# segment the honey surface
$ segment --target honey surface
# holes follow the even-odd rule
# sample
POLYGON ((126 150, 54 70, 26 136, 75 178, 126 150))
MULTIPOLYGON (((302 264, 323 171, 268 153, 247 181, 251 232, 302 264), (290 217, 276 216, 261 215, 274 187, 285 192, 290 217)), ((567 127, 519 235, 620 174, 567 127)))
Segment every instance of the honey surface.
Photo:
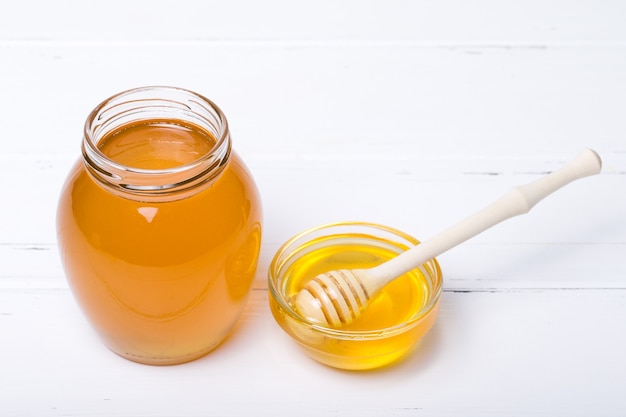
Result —
MULTIPOLYGON (((350 324, 341 328, 343 330, 356 330, 361 331, 385 329, 402 323, 408 320, 424 307, 429 297, 430 288, 423 274, 418 270, 413 270, 392 282, 384 288, 378 296, 371 300, 361 317, 350 324)), ((388 248, 375 246, 370 244, 351 243, 347 244, 321 245, 298 259, 289 270, 285 292, 289 298, 295 297, 308 281, 320 274, 331 270, 367 268, 375 266, 397 255, 388 248)), ((309 242, 308 246, 318 246, 321 240, 309 242)))
POLYGON ((135 168, 148 169, 165 169, 183 165, 198 159, 209 152, 215 143, 215 139, 205 131, 192 128, 188 125, 161 121, 152 121, 148 123, 139 123, 127 126, 114 132, 103 139, 99 145, 100 149, 107 157, 120 164, 135 168))
MULTIPOLYGON (((194 359, 209 351, 222 341, 239 315, 254 276, 260 244, 261 213, 256 189, 249 174, 234 152, 227 167, 209 188, 188 198, 166 202, 144 202, 113 195, 91 178, 80 161, 75 167, 66 184, 58 211, 59 239, 64 250, 62 256, 68 279, 86 315, 111 349, 123 356, 142 362, 168 364, 194 359)), ((128 126, 101 140, 101 151, 116 162, 137 168, 150 169, 172 168, 195 160, 209 151, 216 141, 207 133, 183 124, 158 123, 128 126)))

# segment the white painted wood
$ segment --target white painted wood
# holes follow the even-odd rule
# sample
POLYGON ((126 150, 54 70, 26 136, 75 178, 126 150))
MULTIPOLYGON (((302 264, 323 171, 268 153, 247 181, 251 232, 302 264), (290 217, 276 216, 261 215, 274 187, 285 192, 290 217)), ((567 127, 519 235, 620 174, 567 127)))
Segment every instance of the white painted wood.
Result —
MULTIPOLYGON (((257 155, 247 152, 243 155, 261 190, 265 210, 266 228, 265 237, 269 243, 278 244, 303 229, 323 223, 352 219, 388 224, 423 239, 434 234, 471 211, 479 210, 485 203, 500 196, 512 186, 524 184, 560 166, 578 150, 557 156, 519 157, 508 153, 498 157, 480 158, 444 155, 432 157, 417 155, 346 155, 339 151, 335 156, 313 155, 257 155)), ((603 172, 596 178, 584 179, 545 200, 523 219, 514 219, 470 242, 517 242, 624 243, 626 224, 622 221, 626 212, 626 198, 619 198, 620 190, 624 188, 626 165, 626 153, 608 153, 604 158, 603 172), (576 208, 564 212, 564 207, 576 208)), ((0 243, 52 244, 57 239, 54 225, 57 200, 66 174, 79 155, 65 157, 23 153, 0 154, 1 166, 11 174, 0 177, 1 184, 7 196, 20 195, 14 203, 2 205, 0 243)), ((67 146, 79 154, 79 144, 67 146)))
MULTIPOLYGON (((607 45, 530 47, 526 46, 466 47, 406 45, 333 45, 228 43, 124 44, 43 42, 22 44, 0 43, 0 67, 12 76, 1 79, 3 100, 0 104, 0 113, 19 126, 29 126, 28 139, 10 141, 5 152, 76 155, 85 118, 95 105, 113 93, 139 85, 160 84, 180 85, 205 93, 218 103, 229 117, 238 149, 246 155, 314 157, 318 155, 385 156, 411 155, 429 158, 455 157, 492 158, 528 156, 563 159, 588 146, 602 154, 622 152, 623 126, 618 123, 626 103, 626 56, 621 45, 607 45)), ((484 172, 479 164, 474 169, 484 172)))
POLYGON ((3 395, 0 407, 4 415, 51 415, 200 416, 291 415, 296 408, 302 416, 365 415, 489 415, 619 415, 626 405, 622 390, 626 365, 622 359, 626 335, 618 330, 626 319, 625 290, 556 290, 444 293, 439 321, 413 356, 400 365, 376 372, 352 373, 333 370, 308 359, 276 325, 268 311, 266 291, 254 291, 247 309, 231 337, 217 350, 196 362, 176 367, 150 367, 131 363, 107 351, 79 314, 68 291, 0 291, 0 331, 15 336, 0 343, 3 370, 0 380, 3 395), (320 402, 312 393, 323 395, 327 402, 320 402))
POLYGON ((529 0, 521 3, 514 1, 480 0, 469 3, 461 0, 442 0, 434 4, 430 2, 351 0, 338 2, 330 0, 299 2, 280 0, 253 2, 244 0, 208 1, 178 0, 175 6, 166 0, 138 1, 109 0, 106 4, 58 0, 53 3, 35 0, 24 0, 5 8, 0 16, 0 39, 19 40, 97 41, 106 40, 125 42, 129 40, 169 41, 173 40, 214 41, 251 40, 272 41, 276 40, 307 41, 379 41, 412 40, 457 44, 470 41, 510 45, 518 42, 541 43, 546 41, 567 42, 617 42, 626 40, 623 30, 623 6, 621 2, 606 0, 568 2, 564 0, 529 0))
POLYGON ((0 416, 11 416, 274 416, 309 415, 313 416, 504 415, 622 416, 626 411, 626 355, 626 128, 623 111, 626 106, 626 3, 615 1, 409 1, 219 2, 112 1, 96 5, 88 2, 27 0, 4 5, 0 13, 0 416), (83 319, 67 287, 57 253, 54 223, 57 198, 66 174, 78 156, 82 125, 88 113, 99 101, 123 89, 149 84, 169 84, 190 88, 213 98, 229 116, 236 150, 243 156, 258 182, 264 201, 265 224, 260 264, 249 304, 233 335, 220 348, 203 359, 183 366, 157 368, 133 364, 107 352, 83 319), (439 257, 444 275, 444 294, 438 322, 415 354, 394 368, 370 373, 337 372, 307 359, 274 322, 267 306, 266 270, 280 243, 305 228, 341 220, 366 220, 394 226, 420 238, 428 237, 511 188, 558 168, 584 147, 594 148, 604 157, 603 173, 560 190, 522 219, 513 219, 439 257), (326 404, 315 401, 312 394, 328 397, 326 404))

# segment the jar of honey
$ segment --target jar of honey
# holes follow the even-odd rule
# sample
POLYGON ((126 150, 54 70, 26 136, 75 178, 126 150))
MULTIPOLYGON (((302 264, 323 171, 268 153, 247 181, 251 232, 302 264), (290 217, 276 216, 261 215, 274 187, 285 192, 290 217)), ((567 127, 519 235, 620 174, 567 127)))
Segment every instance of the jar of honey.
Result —
POLYGON ((81 156, 70 172, 61 194, 57 215, 58 242, 63 265, 71 290, 88 320, 110 349, 125 358, 141 363, 163 365, 183 363, 203 356, 218 346, 233 327, 243 308, 255 274, 261 241, 261 202, 253 178, 238 155, 233 150, 226 116, 212 101, 191 91, 169 87, 144 87, 117 94, 98 105, 86 119, 81 156))

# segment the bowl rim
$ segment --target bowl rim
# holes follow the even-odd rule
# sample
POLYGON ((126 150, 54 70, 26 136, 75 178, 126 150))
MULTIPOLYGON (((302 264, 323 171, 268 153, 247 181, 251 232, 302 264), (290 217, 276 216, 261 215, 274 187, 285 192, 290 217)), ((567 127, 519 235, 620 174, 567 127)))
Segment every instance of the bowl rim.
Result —
MULTIPOLYGON (((434 274, 434 284, 427 303, 409 319, 401 323, 385 328, 369 330, 345 330, 328 327, 309 322, 289 304, 277 286, 276 280, 278 280, 277 271, 279 261, 289 247, 299 240, 323 230, 341 227, 359 227, 379 230, 401 238, 412 244, 416 245, 421 242, 412 236, 396 228, 376 223, 361 221, 341 221, 315 226, 304 230, 290 238, 280 246, 274 255, 268 268, 268 288, 271 297, 288 316, 299 324, 305 326, 311 330, 339 339, 361 339, 386 338, 396 334, 405 332, 416 326, 432 312, 439 303, 443 289, 443 278, 439 262, 434 258, 426 262, 429 267, 426 271, 423 266, 418 267, 422 273, 430 277, 434 274)), ((367 231, 361 231, 358 236, 368 236, 367 231)), ((296 250, 300 245, 292 249, 296 250)))

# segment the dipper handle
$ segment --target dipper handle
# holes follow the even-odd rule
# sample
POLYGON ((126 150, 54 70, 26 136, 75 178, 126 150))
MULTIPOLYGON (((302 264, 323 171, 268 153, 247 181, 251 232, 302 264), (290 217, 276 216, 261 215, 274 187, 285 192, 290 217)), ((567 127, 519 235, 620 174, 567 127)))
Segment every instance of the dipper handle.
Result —
POLYGON ((407 272, 493 226, 509 218, 526 213, 542 199, 571 182, 581 178, 599 173, 602 166, 601 159, 597 153, 590 149, 586 149, 565 166, 541 178, 522 186, 515 187, 502 197, 481 210, 428 240, 384 263, 368 270, 369 278, 365 284, 372 293, 377 291, 395 278, 407 272))

